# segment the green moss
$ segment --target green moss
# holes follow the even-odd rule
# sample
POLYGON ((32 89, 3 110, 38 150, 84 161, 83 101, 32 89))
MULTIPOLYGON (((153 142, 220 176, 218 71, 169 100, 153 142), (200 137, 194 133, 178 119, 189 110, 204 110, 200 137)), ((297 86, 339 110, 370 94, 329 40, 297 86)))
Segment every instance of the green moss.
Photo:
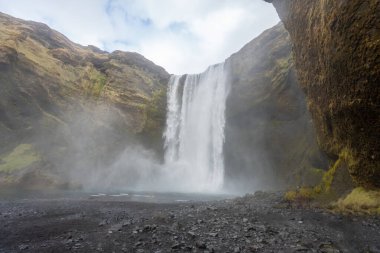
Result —
POLYGON ((85 73, 84 74, 81 79, 83 80, 82 85, 83 89, 84 87, 85 95, 90 96, 97 98, 100 96, 105 87, 107 83, 107 77, 102 73, 95 69, 91 66, 88 66, 85 73))
POLYGON ((349 194, 345 197, 338 200, 334 207, 335 211, 350 212, 355 212, 371 214, 380 214, 380 190, 367 190, 361 187, 356 188, 349 194))
POLYGON ((285 200, 290 201, 295 201, 295 200, 297 196, 297 192, 295 191, 289 191, 285 193, 284 198, 285 200))
POLYGON ((93 80, 94 85, 93 86, 92 90, 92 94, 97 97, 99 97, 104 88, 106 84, 107 79, 106 76, 100 73, 98 73, 93 80))
POLYGON ((40 160, 40 156, 34 151, 32 145, 28 144, 20 144, 11 152, 5 156, 1 157, 0 164, 0 172, 10 173, 11 172, 16 170, 20 170, 40 160))
POLYGON ((280 69, 284 69, 288 70, 290 67, 292 63, 292 54, 290 54, 286 57, 277 59, 276 62, 276 63, 279 67, 280 69))
POLYGON ((163 146, 162 139, 162 135, 163 129, 165 125, 166 115, 166 88, 162 88, 156 91, 155 91, 149 103, 145 106, 144 111, 144 123, 143 128, 139 135, 143 144, 150 148, 154 147, 153 148, 159 152, 163 152, 162 148, 163 146))
POLYGON ((321 177, 324 173, 324 170, 317 168, 311 168, 310 171, 312 174, 317 175, 321 175, 321 177))
POLYGON ((328 192, 331 190, 331 186, 334 178, 334 176, 342 161, 340 157, 329 170, 323 175, 321 185, 320 185, 324 191, 328 192))
POLYGON ((327 203, 332 201, 338 199, 336 192, 332 189, 334 182, 335 177, 338 171, 342 167, 343 163, 350 163, 350 153, 346 150, 342 150, 341 154, 334 164, 331 166, 329 170, 325 172, 322 170, 315 168, 309 169, 308 172, 315 174, 315 176, 321 178, 320 183, 313 187, 302 187, 295 191, 287 192, 284 197, 287 201, 304 200, 310 201, 315 199, 321 203, 327 203))
POLYGON ((147 76, 145 71, 144 70, 134 69, 134 74, 143 80, 148 86, 152 87, 154 84, 153 80, 149 77, 147 76))
POLYGON ((164 124, 165 120, 165 115, 166 109, 165 111, 166 103, 166 93, 165 89, 160 89, 156 91, 155 91, 150 102, 146 107, 146 111, 145 118, 146 116, 145 127, 145 131, 152 132, 157 132, 155 131, 161 132, 160 130, 164 124))
POLYGON ((285 193, 284 198, 286 200, 291 202, 295 202, 302 203, 309 202, 317 197, 319 193, 319 191, 312 187, 302 187, 294 191, 289 191, 285 193))

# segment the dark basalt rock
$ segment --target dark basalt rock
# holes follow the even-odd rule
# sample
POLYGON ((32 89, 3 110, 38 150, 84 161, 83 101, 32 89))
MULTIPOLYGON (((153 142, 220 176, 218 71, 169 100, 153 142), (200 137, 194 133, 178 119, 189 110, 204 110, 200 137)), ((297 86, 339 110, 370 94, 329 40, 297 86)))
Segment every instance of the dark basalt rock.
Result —
POLYGON ((380 14, 380 2, 368 0, 354 0, 350 1, 338 0, 319 1, 309 0, 274 0, 273 3, 291 37, 297 72, 300 84, 306 94, 308 106, 315 124, 320 145, 333 161, 339 158, 345 161, 350 174, 357 184, 368 187, 380 187, 380 57, 380 14))
POLYGON ((307 109, 305 97, 298 83, 294 66, 289 34, 281 23, 266 31, 243 47, 240 51, 232 55, 228 60, 231 71, 231 90, 227 100, 226 115, 226 138, 225 153, 226 173, 230 181, 236 181, 245 191, 254 188, 279 188, 295 185, 313 185, 317 183, 323 170, 328 168, 327 160, 318 147, 314 127, 307 109))

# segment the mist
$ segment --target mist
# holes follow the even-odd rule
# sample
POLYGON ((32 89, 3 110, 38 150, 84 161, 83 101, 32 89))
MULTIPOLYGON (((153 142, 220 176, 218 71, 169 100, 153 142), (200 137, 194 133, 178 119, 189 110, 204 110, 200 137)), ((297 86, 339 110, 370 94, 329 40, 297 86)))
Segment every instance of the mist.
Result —
MULTIPOLYGON (((39 145, 48 158, 48 162, 53 165, 55 172, 64 182, 65 187, 92 192, 124 192, 135 191, 158 192, 207 193, 223 193, 242 194, 258 190, 280 189, 282 185, 278 183, 272 152, 266 146, 266 142, 273 132, 268 130, 271 121, 268 110, 249 117, 238 118, 229 116, 236 106, 232 102, 237 98, 240 84, 233 79, 233 69, 230 62, 223 64, 212 66, 203 73, 194 75, 172 76, 167 88, 167 111, 165 131, 162 135, 163 154, 149 144, 142 141, 141 137, 131 131, 131 123, 120 113, 119 109, 109 104, 88 102, 64 113, 65 124, 60 124, 49 134, 44 130, 37 136, 39 145)), ((261 90, 256 88, 257 95, 252 96, 258 96, 261 90)))
POLYGON ((82 186, 86 191, 145 191, 168 192, 207 193, 221 193, 225 191, 224 184, 224 158, 223 154, 226 99, 229 91, 229 66, 224 64, 219 64, 208 68, 205 72, 195 75, 174 76, 170 79, 167 90, 167 116, 165 132, 162 137, 164 142, 165 152, 163 159, 158 155, 157 151, 145 146, 136 138, 129 138, 122 149, 115 149, 115 153, 110 152, 113 131, 104 126, 114 126, 118 121, 118 116, 114 109, 101 106, 92 106, 90 112, 82 113, 75 116, 67 130, 62 132, 68 134, 65 139, 69 141, 68 149, 73 151, 65 159, 60 167, 69 167, 69 181, 82 186))
POLYGON ((225 112, 226 102, 230 87, 230 67, 227 63, 212 66, 202 73, 194 75, 173 76, 169 82, 167 89, 167 117, 165 131, 162 136, 165 152, 163 156, 156 150, 144 144, 138 136, 127 129, 120 129, 131 124, 122 117, 117 108, 107 104, 87 103, 73 111, 68 112, 62 117, 66 119, 64 125, 60 125, 49 137, 45 133, 41 133, 41 138, 38 142, 49 155, 49 162, 54 165, 58 174, 69 183, 69 188, 78 188, 88 191, 144 191, 167 192, 202 193, 225 193, 226 189, 223 147, 225 143, 224 129, 225 125, 225 112), (62 150, 56 154, 50 150, 62 150))
MULTIPOLYGON (((161 122, 162 128, 157 127, 159 143, 153 143, 150 133, 143 131, 143 124, 152 116, 138 110, 147 104, 137 108, 119 107, 104 100, 98 100, 75 103, 65 111, 61 110, 55 113, 56 117, 47 117, 32 141, 44 155, 46 168, 52 167, 50 176, 63 188, 90 191, 144 191, 167 192, 228 193, 242 194, 259 190, 282 190, 289 184, 295 184, 295 175, 304 167, 323 167, 317 147, 316 139, 310 116, 307 111, 304 94, 299 88, 291 60, 291 50, 284 27, 280 24, 274 28, 275 37, 271 34, 263 34, 261 40, 265 42, 261 44, 254 40, 223 63, 211 66, 201 74, 172 76, 164 90, 165 95, 160 98, 167 106, 158 107, 165 122, 161 122), (278 40, 280 44, 271 50, 278 40), (303 149, 310 153, 303 155, 303 149)), ((300 175, 301 181, 309 175, 300 175)), ((46 111, 55 112, 54 107, 46 111)))
POLYGON ((89 192, 116 192, 143 191, 166 192, 194 192, 199 193, 205 191, 197 186, 199 176, 195 176, 192 170, 194 165, 181 161, 164 162, 158 151, 143 145, 141 140, 128 129, 119 129, 127 124, 119 114, 117 108, 107 105, 89 103, 66 113, 62 117, 66 119, 64 125, 59 125, 48 133, 44 129, 34 137, 38 147, 47 156, 47 161, 52 168, 52 174, 60 180, 63 188, 83 190, 89 192))

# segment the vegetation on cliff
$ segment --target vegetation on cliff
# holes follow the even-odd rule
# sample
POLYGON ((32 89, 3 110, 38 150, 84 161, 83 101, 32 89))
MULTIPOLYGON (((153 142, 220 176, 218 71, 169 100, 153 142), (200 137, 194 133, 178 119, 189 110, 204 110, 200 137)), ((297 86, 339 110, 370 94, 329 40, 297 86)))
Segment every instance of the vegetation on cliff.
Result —
POLYGON ((1 157, 0 158, 0 172, 6 173, 10 173, 14 171, 15 170, 20 170, 27 167, 36 162, 40 160, 40 158, 38 154, 34 151, 33 152, 33 147, 29 144, 20 144, 9 153, 1 157))
MULTIPOLYGON (((70 41, 61 34, 40 23, 20 20, 0 13, 0 81, 1 85, 0 102, 0 157, 0 177, 13 170, 36 171, 40 174, 46 173, 59 175, 69 167, 74 165, 64 160, 74 160, 73 155, 81 155, 83 159, 91 160, 91 166, 107 163, 128 144, 147 135, 156 135, 164 126, 164 106, 166 85, 169 75, 165 70, 136 53, 129 53, 118 51, 107 53, 92 46, 84 47, 70 41)), ((14 178, 15 183, 21 180, 20 173, 11 173, 14 178)), ((160 147, 161 138, 155 138, 152 142, 156 143, 155 147, 160 147)))
POLYGON ((380 14, 380 2, 368 0, 341 1, 285 0, 272 0, 291 37, 298 76, 302 87, 306 94, 308 106, 316 128, 320 146, 329 156, 332 164, 338 159, 341 152, 345 151, 347 155, 346 168, 356 183, 367 188, 380 187, 380 116, 379 98, 380 66, 379 61, 380 45, 379 32, 380 14))

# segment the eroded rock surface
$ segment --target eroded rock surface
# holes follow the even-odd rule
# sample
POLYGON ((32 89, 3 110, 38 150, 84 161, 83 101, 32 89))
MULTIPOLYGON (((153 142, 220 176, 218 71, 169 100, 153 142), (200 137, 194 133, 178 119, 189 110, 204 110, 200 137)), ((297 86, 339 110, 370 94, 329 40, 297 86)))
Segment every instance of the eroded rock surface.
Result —
POLYGON ((380 2, 376 0, 354 0, 350 1, 338 0, 315 1, 311 0, 272 0, 274 5, 291 37, 299 81, 306 94, 308 106, 316 128, 320 146, 330 156, 331 160, 341 159, 345 164, 351 175, 358 184, 368 187, 380 187, 380 85, 380 2))
POLYGON ((84 47, 70 41, 61 34, 40 23, 20 20, 4 14, 0 14, 0 176, 0 184, 32 184, 53 185, 60 184, 60 172, 76 167, 96 167, 96 164, 106 164, 129 143, 137 139, 160 152, 162 145, 161 133, 165 123, 166 99, 166 86, 169 76, 165 70, 138 54, 118 51, 107 53, 92 46, 84 47), (23 157, 32 157, 39 159, 27 159, 31 163, 25 164, 23 157), (86 160, 90 163, 79 165, 73 162, 86 160))
POLYGON ((318 146, 314 127, 306 105, 305 97, 298 83, 294 66, 290 37, 284 26, 281 23, 266 31, 243 47, 240 51, 232 55, 228 61, 231 71, 231 90, 227 100, 226 119, 226 134, 225 157, 227 174, 236 184, 246 189, 281 188, 285 186, 306 185, 315 185, 320 179, 322 174, 328 167, 327 161, 318 146))

